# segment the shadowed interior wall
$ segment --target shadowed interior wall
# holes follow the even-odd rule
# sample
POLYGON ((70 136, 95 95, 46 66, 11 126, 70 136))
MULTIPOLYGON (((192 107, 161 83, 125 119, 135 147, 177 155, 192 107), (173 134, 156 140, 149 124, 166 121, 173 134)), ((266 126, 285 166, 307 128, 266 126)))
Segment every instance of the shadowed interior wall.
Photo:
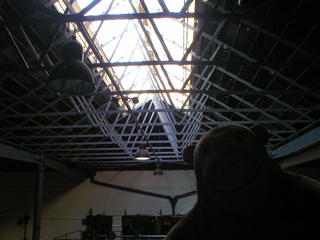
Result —
MULTIPOLYGON (((118 190, 92 184, 89 179, 78 175, 70 175, 54 172, 46 172, 44 179, 44 188, 41 231, 41 240, 51 240, 55 237, 78 230, 85 230, 85 226, 82 225, 82 221, 86 216, 91 208, 93 209, 93 214, 123 215, 125 210, 128 215, 142 214, 151 215, 158 215, 161 211, 163 215, 168 215, 172 214, 171 203, 167 200, 118 190)), ((0 180, 0 187, 2 195, 0 199, 1 212, 0 221, 0 240, 21 240, 24 236, 24 226, 17 223, 27 212, 31 217, 28 224, 27 239, 32 239, 33 208, 35 191, 35 173, 1 173, 0 180)), ((174 196, 195 190, 195 179, 193 171, 165 171, 163 176, 154 176, 152 171, 137 171, 115 172, 100 172, 94 177, 98 181, 123 186, 166 195, 174 196)), ((176 208, 176 214, 185 213, 192 207, 196 200, 196 194, 187 198, 179 199, 176 208)))
MULTIPOLYGON (((85 230, 86 227, 82 225, 82 221, 86 216, 91 208, 93 209, 93 215, 101 214, 122 216, 125 210, 128 215, 142 214, 149 215, 158 215, 161 211, 163 215, 169 215, 173 212, 171 206, 168 200, 118 190, 92 184, 88 178, 80 175, 71 175, 55 172, 45 172, 42 216, 41 235, 41 240, 51 240, 55 237, 78 230, 85 230)), ((0 189, 1 193, 0 204, 0 240, 21 240, 24 236, 24 226, 17 223, 27 212, 31 217, 28 225, 27 234, 27 238, 32 239, 32 230, 35 189, 36 173, 27 172, 7 173, 0 173, 0 189)), ((192 170, 189 171, 165 171, 163 176, 153 176, 153 171, 100 172, 95 176, 95 180, 108 183, 166 195, 174 196, 195 190, 196 183, 194 174, 192 170)), ((179 200, 176 207, 176 213, 186 214, 194 204, 196 200, 196 194, 179 200)), ((320 180, 320 169, 316 168, 299 168, 295 167, 286 170, 298 173, 320 180)), ((80 237, 79 232, 72 237, 80 237)))

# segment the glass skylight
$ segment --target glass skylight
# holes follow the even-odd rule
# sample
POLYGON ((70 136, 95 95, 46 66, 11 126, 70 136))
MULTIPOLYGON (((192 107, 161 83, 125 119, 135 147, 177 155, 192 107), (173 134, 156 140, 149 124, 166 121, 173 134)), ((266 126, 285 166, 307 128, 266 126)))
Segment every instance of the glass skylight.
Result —
MULTIPOLYGON (((150 20, 141 19, 125 20, 118 20, 96 21, 88 23, 87 27, 95 38, 95 42, 98 48, 102 50, 106 58, 105 62, 130 62, 159 61, 181 60, 192 42, 194 21, 193 19, 176 19, 164 18, 162 19, 154 19, 154 26, 150 20), (164 44, 161 44, 161 37, 164 44)), ((191 70, 191 66, 165 65, 162 68, 160 65, 152 66, 138 65, 140 66, 116 66, 112 67, 114 78, 122 90, 158 90, 164 89, 169 90, 179 90, 181 89, 191 70)), ((92 15, 111 14, 111 15, 140 13, 145 12, 140 1, 122 0, 103 0, 90 10, 86 15, 92 15)), ((186 100, 187 94, 174 93, 164 94, 144 94, 138 95, 133 94, 128 97, 139 97, 140 104, 156 97, 166 102, 176 108, 180 108, 186 100)), ((171 12, 179 13, 186 2, 183 0, 165 0, 166 7, 171 12)), ((164 12, 157 0, 146 0, 145 3, 149 13, 164 12)), ((73 3, 73 6, 78 5, 80 10, 88 6, 91 2, 87 0, 78 0, 73 3)), ((194 12, 194 4, 191 4, 187 12, 194 12)), ((191 54, 185 59, 191 61, 191 54)), ((106 81, 112 91, 112 84, 106 81)), ((90 50, 87 57, 90 57, 90 50)))

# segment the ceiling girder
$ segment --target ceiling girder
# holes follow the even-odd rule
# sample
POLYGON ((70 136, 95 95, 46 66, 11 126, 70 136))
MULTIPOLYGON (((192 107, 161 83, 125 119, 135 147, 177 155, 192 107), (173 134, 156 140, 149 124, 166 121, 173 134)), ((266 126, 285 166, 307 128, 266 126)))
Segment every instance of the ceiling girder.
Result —
MULTIPOLYGON (((250 108, 228 109, 223 109, 217 108, 213 109, 209 108, 203 109, 182 109, 177 111, 176 109, 153 109, 131 110, 111 110, 107 111, 103 110, 81 111, 79 114, 77 111, 63 112, 54 112, 32 113, 27 113, 23 114, 19 113, 20 115, 13 114, 9 114, 3 115, 3 119, 17 118, 26 117, 24 118, 33 117, 42 117, 59 116, 64 115, 62 116, 83 115, 88 115, 103 114, 107 112, 108 114, 123 113, 139 113, 156 112, 160 113, 161 112, 185 112, 183 113, 191 112, 189 113, 196 112, 213 112, 211 113, 218 112, 280 112, 287 111, 285 112, 306 111, 312 111, 314 110, 319 111, 318 107, 300 107, 293 109, 292 108, 288 109, 283 107, 275 108, 258 108, 250 108)), ((92 126, 99 126, 97 122, 92 126)), ((314 121, 312 119, 308 119, 308 122, 314 121)), ((281 120, 277 119, 273 119, 280 122, 281 120)), ((107 125, 102 126, 108 126, 107 125)))
MULTIPOLYGON (((227 19, 228 20, 242 20, 259 21, 292 22, 316 22, 319 20, 312 16, 296 17, 292 16, 280 15, 271 16, 261 15, 253 15, 237 13, 222 13, 216 12, 215 14, 209 13, 193 13, 189 12, 181 13, 172 13, 174 12, 166 13, 142 13, 120 14, 94 15, 90 15, 84 16, 78 13, 76 13, 69 15, 59 15, 59 17, 45 18, 39 18, 25 19, 19 20, 17 19, 9 22, 5 21, 0 22, 0 27, 13 27, 30 25, 47 24, 60 23, 77 22, 81 21, 82 22, 105 21, 110 20, 129 20, 136 19, 143 20, 141 19, 173 18, 179 19, 184 18, 206 19, 215 20, 227 19)), ((69 9, 71 6, 69 3, 69 9)))
MULTIPOLYGON (((39 164, 41 163, 40 158, 39 160, 41 154, 37 154, 29 152, 20 148, 13 147, 2 143, 0 143, 0 156, 1 158, 17 160, 20 161, 35 164, 39 164)), ((59 171, 68 173, 72 173, 71 172, 67 165, 50 159, 50 158, 46 157, 45 161, 45 165, 50 168, 59 171)))
POLYGON ((320 127, 317 127, 312 130, 285 144, 274 150, 273 153, 275 157, 283 157, 290 154, 293 154, 308 148, 320 142, 320 127))
MULTIPOLYGON (((233 13, 227 12, 218 4, 208 1, 198 3, 206 7, 207 13, 190 13, 186 12, 192 0, 186 1, 180 13, 171 13, 163 0, 158 1, 164 13, 149 13, 148 1, 140 0, 145 13, 139 13, 130 0, 134 14, 112 14, 112 1, 103 15, 84 16, 100 1, 93 1, 78 14, 68 0, 63 0, 67 7, 64 15, 54 11, 53 4, 57 1, 51 1, 43 7, 30 5, 27 9, 34 7, 38 13, 32 14, 25 19, 8 21, 8 17, 0 25, 8 30, 0 36, 11 46, 10 50, 1 53, 15 64, 1 68, 2 76, 0 82, 11 80, 29 93, 21 96, 4 89, 6 97, 0 99, 1 119, 6 125, 0 129, 3 133, 0 140, 19 143, 22 148, 32 149, 36 152, 47 152, 51 158, 65 163, 77 159, 83 168, 94 169, 110 169, 133 168, 138 165, 140 169, 159 160, 163 163, 179 164, 185 167, 181 152, 186 146, 196 143, 205 132, 215 126, 232 122, 249 126, 260 123, 271 130, 271 137, 267 147, 273 150, 279 157, 295 149, 305 148, 319 142, 318 123, 320 91, 318 83, 314 85, 301 81, 300 77, 309 72, 316 72, 319 66, 318 55, 306 47, 312 33, 317 30, 318 20, 312 14, 299 17, 284 14, 280 16, 264 14, 256 15, 233 13), (43 75, 44 79, 59 58, 55 55, 55 48, 59 48, 75 34, 81 34, 86 45, 85 56, 89 67, 94 70, 97 87, 93 93, 80 95, 46 94, 45 82, 36 76, 43 75), (129 28, 125 28, 113 41, 105 41, 99 46, 94 45, 103 23, 103 21, 129 19, 127 26, 132 23, 137 33, 145 32, 135 38, 136 48, 126 54, 131 60, 120 62, 122 58, 116 59, 115 54, 119 49, 118 45, 129 28), (254 34, 272 39, 270 52, 258 60, 251 56, 251 50, 247 51, 238 47, 236 38, 241 24, 248 28, 254 34), (185 49, 163 35, 156 23, 157 19, 170 17, 195 34, 191 45, 185 49), (136 75, 132 82, 132 86, 143 80, 137 79, 140 69, 145 66, 148 70, 146 78, 151 79, 152 89, 140 91, 123 89, 122 84, 134 67, 136 75), (293 24, 309 24, 310 28, 300 44, 286 39, 285 33, 288 25, 293 24), (152 160, 144 163, 134 161, 133 156, 138 147, 138 142, 144 139, 148 142, 152 153, 152 160), (40 24, 51 27, 51 34, 46 38, 39 36, 44 47, 40 50, 33 46, 33 35, 40 24), (277 61, 268 59, 279 44, 293 50, 286 59, 277 61), (128 100, 131 95, 140 95, 154 93, 155 99, 132 108, 128 100), (172 98, 173 93, 182 93, 188 96, 182 107, 175 109, 172 98), (186 77, 177 77, 165 70, 173 64, 185 69, 186 77), (171 43, 185 52, 181 60, 174 60, 169 49, 171 43), (231 22, 236 26, 235 40, 230 41, 223 35, 231 22), (285 25, 277 34, 266 28, 264 22, 272 22, 285 25), (18 78, 22 75, 32 78, 40 85, 32 88, 26 85, 18 78), (104 48, 117 42, 109 59, 100 55, 104 48), (263 87, 259 83, 259 73, 270 74, 269 82, 263 87), (110 97, 120 98, 121 104, 119 109, 110 108, 110 97), (161 60, 154 42, 158 40, 167 60, 161 60), (100 25, 96 31, 89 34, 88 29, 93 21, 100 21, 100 25), (153 39, 147 36, 148 29, 143 23, 144 19, 149 21, 154 35, 153 39), (199 21, 197 27, 191 26, 180 18, 193 18, 199 21), (142 61, 131 61, 132 56, 140 50, 143 55, 142 61), (59 31, 60 25, 67 27, 70 22, 75 29, 68 32, 59 31), (290 61, 299 54, 312 61, 290 61), (114 77, 116 67, 126 67, 121 75, 114 77), (172 82, 179 81, 184 85, 181 89, 174 89, 172 82), (274 84, 278 81, 284 84, 285 90, 277 90, 274 84), (298 74, 287 74, 291 68, 294 73, 296 68, 305 68, 298 74), (256 74, 242 75, 249 69, 257 69, 256 74), (35 100, 41 100, 41 109, 32 105, 35 100), (227 86, 223 81, 233 79, 234 86, 227 86), (210 24, 214 26, 211 32, 206 29, 210 24), (193 60, 186 60, 189 53, 193 56, 193 60), (152 47, 153 57, 148 50, 148 45, 152 47), (222 60, 221 55, 225 53, 229 55, 222 60), (16 56, 11 55, 14 49, 16 56), (107 84, 104 79, 110 80, 107 84), (267 103, 261 104, 264 99, 267 103)), ((252 46, 259 43, 257 36, 252 42, 252 46)), ((8 3, 14 8, 14 1, 8 3)))

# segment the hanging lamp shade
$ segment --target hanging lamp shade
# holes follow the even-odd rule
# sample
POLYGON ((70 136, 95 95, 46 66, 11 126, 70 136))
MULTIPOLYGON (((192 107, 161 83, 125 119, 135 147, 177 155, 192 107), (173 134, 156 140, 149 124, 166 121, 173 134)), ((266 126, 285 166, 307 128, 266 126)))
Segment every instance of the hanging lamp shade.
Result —
POLYGON ((66 44, 63 49, 63 59, 54 66, 46 82, 46 86, 53 91, 68 94, 79 94, 88 93, 94 91, 95 87, 94 80, 92 72, 88 66, 82 61, 83 51, 81 44, 76 41, 71 41, 66 44))
POLYGON ((163 175, 163 172, 159 163, 157 165, 156 163, 156 168, 153 173, 153 175, 163 175))
POLYGON ((151 159, 149 151, 146 148, 146 143, 142 142, 139 144, 139 148, 135 155, 135 160, 143 161, 144 160, 149 160, 151 159))

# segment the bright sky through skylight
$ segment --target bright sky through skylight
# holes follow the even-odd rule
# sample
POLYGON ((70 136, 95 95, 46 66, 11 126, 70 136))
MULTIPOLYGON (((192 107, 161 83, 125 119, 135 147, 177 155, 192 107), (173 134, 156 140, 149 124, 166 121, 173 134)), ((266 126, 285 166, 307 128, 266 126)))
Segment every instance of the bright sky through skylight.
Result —
MULTIPOLYGON (((96 39, 110 62, 130 62, 151 61, 159 59, 165 61, 169 59, 150 21, 143 20, 139 22, 139 20, 110 20, 103 22, 101 27, 101 22, 97 21, 90 23, 90 27, 94 34, 97 30, 98 32, 96 39), (147 38, 143 29, 144 27, 151 39, 147 38)), ((174 88, 180 90, 184 83, 190 72, 190 65, 183 69, 183 66, 166 65, 163 70, 159 65, 154 68, 147 66, 113 67, 115 78, 124 90, 171 89, 170 82, 174 88)), ((181 60, 186 50, 192 41, 193 35, 193 31, 185 26, 187 25, 194 26, 194 19, 153 19, 173 60, 181 60)), ((120 0, 115 0, 111 6, 112 0, 103 0, 85 15, 116 14, 137 13, 141 12, 140 1, 120 0)), ((172 94, 157 96, 169 103, 173 103, 178 109, 186 99, 186 95, 170 93, 172 94)), ((185 2, 184 0, 165 0, 166 5, 170 12, 180 12, 185 2)), ((162 12, 163 11, 157 0, 145 0, 149 13, 162 12)), ((153 98, 153 94, 143 94, 138 96, 140 103, 153 98)), ((84 0, 76 0, 82 10, 92 1, 84 0)), ((189 7, 189 12, 194 12, 194 4, 189 7)), ((134 98, 134 95, 129 96, 134 98)))

